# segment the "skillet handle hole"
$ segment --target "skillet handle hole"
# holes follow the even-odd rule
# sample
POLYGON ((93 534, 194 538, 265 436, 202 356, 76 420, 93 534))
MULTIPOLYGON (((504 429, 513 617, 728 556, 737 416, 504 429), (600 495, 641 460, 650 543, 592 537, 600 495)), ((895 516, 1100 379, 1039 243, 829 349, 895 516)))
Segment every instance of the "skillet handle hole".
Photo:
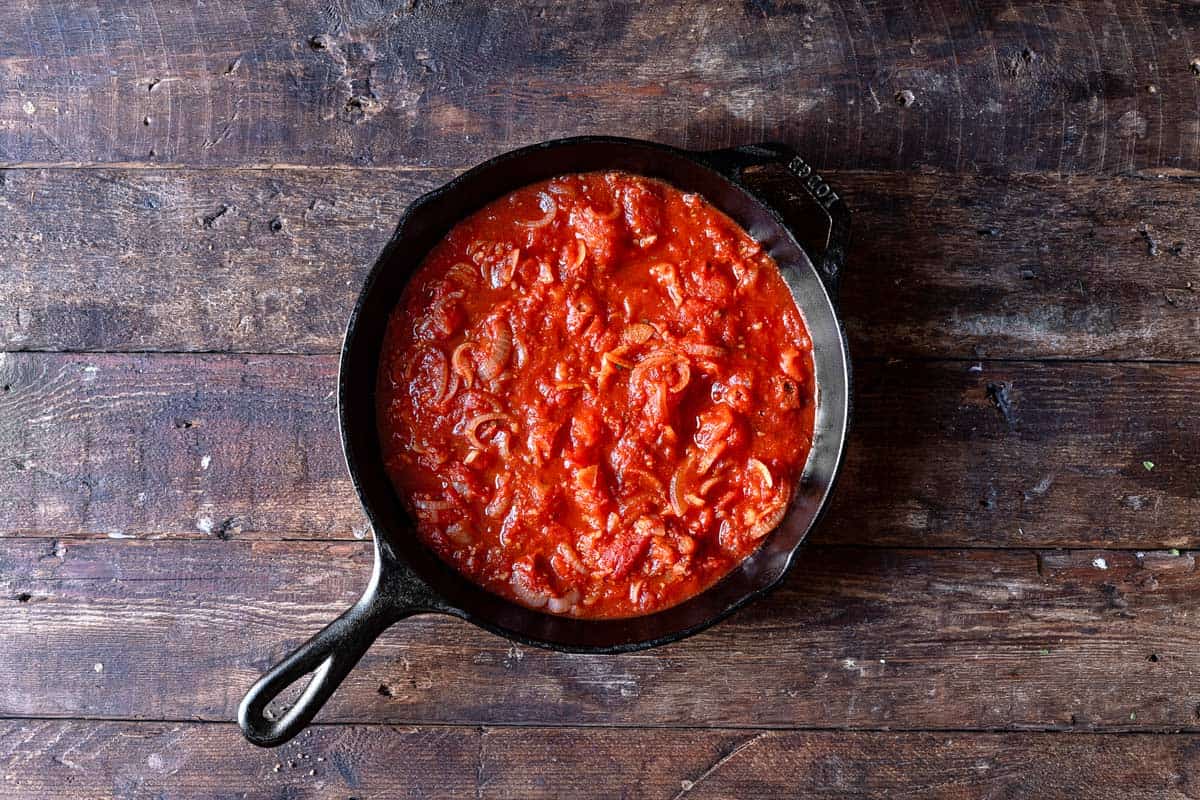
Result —
POLYGON ((258 746, 274 747, 289 741, 310 722, 379 635, 396 618, 377 603, 365 598, 299 647, 259 679, 243 698, 238 710, 238 723, 247 739, 258 746))

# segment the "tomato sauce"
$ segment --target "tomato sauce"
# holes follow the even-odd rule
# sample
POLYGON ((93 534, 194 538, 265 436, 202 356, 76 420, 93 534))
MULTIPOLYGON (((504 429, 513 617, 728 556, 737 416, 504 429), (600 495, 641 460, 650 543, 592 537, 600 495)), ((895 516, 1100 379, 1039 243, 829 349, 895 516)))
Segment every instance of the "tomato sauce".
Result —
POLYGON ((782 519, 811 445, 815 394, 810 337, 775 263, 745 231, 701 197, 645 177, 612 172, 567 175, 516 190, 457 224, 429 254, 409 283, 390 320, 378 376, 378 419, 386 467, 424 542, 455 569, 495 594, 550 613, 593 618, 636 616, 667 608, 707 588, 752 553, 782 519))

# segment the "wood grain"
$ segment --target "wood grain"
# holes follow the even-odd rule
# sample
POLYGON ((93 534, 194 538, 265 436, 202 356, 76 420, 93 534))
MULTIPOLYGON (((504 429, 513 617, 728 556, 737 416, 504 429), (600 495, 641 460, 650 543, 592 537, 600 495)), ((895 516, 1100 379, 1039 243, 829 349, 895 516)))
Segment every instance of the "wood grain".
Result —
POLYGON ((103 797, 126 800, 164 796, 175 798, 322 798, 453 797, 550 799, 652 797, 674 799, 882 796, 925 800, 985 797, 1073 796, 1117 800, 1168 800, 1196 797, 1197 736, 1120 736, 1033 734, 929 734, 754 731, 536 728, 532 729, 351 726, 316 726, 279 751, 253 750, 231 726, 108 722, 12 721, 0 723, 0 799, 103 797))
POLYGON ((5 292, 0 293, 0 346, 10 350, 136 350, 337 352, 351 306, 365 276, 410 201, 452 176, 450 172, 389 174, 357 172, 329 177, 314 173, 276 172, 10 170, 0 173, 0 205, 6 212, 5 292))
POLYGON ((366 522, 355 501, 340 449, 335 414, 336 361, 332 358, 184 356, 69 356, 0 354, 0 511, 7 534, 64 535, 81 532, 112 537, 181 535, 217 538, 243 535, 364 537, 366 522))
MULTIPOLYGON (((1200 582, 1193 553, 1097 551, 932 551, 813 547, 805 551, 783 588, 707 632, 661 649, 608 657, 562 654, 522 647, 448 617, 415 617, 386 632, 322 713, 322 721, 409 723, 623 725, 1011 730, 1200 731, 1200 692, 1194 678, 1200 667, 1200 582)), ((244 690, 265 670, 348 605, 367 582, 371 550, 366 543, 61 541, 7 541, 0 555, 0 716, 230 720, 244 690)))
MULTIPOLYGON (((1162 548, 1200 546, 1200 426, 1195 417, 1200 371, 1198 365, 874 362, 860 362, 856 375, 856 417, 844 473, 830 513, 815 536, 822 543, 965 547, 1056 546, 1162 548)), ((333 357, 165 355, 66 355, 14 353, 0 359, 0 536, 67 536, 237 538, 362 538, 368 531, 342 462, 334 408, 336 365, 333 357)))
POLYGON ((1190 6, 1154 0, 1095 5, 1086 1, 1024 3, 930 0, 907 4, 747 2, 558 4, 546 1, 496 6, 446 3, 328 5, 314 0, 248 0, 204 10, 180 0, 126 4, 106 0, 67 13, 52 0, 31 0, 0 9, 0 158, 10 163, 161 163, 215 166, 278 163, 305 165, 464 166, 521 144, 579 133, 630 134, 703 149, 767 138, 788 140, 824 168, 932 169, 993 174, 1046 171, 1058 174, 1194 171, 1200 166, 1200 129, 1194 124, 1198 85, 1191 69, 1200 23, 1190 6))
MULTIPOLYGON (((5 289, 0 294, 0 346, 7 350, 335 352, 362 281, 409 201, 451 177, 452 172, 382 173, 363 170, 320 173, 285 170, 221 172, 186 170, 9 170, 0 174, 0 207, 5 213, 5 289)), ((830 174, 854 210, 855 238, 843 286, 842 306, 856 357, 1200 359, 1200 228, 1191 182, 1076 178, 1069 180, 1027 176, 1000 181, 970 176, 909 176, 872 172, 830 174)), ((796 220, 812 214, 803 201, 776 192, 796 220)), ((781 188, 763 174, 773 192, 781 188)))

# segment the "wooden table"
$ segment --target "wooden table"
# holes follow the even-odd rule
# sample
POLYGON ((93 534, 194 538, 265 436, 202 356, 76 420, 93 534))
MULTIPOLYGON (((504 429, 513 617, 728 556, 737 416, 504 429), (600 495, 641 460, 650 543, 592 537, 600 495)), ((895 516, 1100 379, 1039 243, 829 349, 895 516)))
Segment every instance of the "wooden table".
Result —
POLYGON ((1200 796, 1200 505, 1200 12, 1155 0, 1014 3, 986 0, 511 3, 473 10, 456 4, 223 0, 203 3, 19 0, 0 10, 0 798, 737 797, 823 796, 1160 798, 1200 796), (252 680, 356 597, 369 574, 369 534, 340 460, 333 397, 340 334, 361 280, 408 202, 477 161, 530 142, 579 133, 627 134, 702 149, 776 138, 796 146, 846 195, 856 218, 842 301, 855 355, 857 405, 851 450, 834 508, 782 589, 710 631, 674 646, 612 658, 565 655, 524 648, 445 617, 418 617, 387 632, 307 734, 276 752, 249 747, 229 720, 252 680))

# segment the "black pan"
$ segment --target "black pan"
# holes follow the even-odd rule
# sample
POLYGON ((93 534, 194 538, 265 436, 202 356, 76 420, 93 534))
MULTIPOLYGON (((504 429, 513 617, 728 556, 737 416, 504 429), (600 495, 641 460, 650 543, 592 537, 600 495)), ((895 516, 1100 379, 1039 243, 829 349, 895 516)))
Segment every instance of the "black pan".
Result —
POLYGON ((839 195, 801 158, 783 146, 763 145, 694 153, 643 141, 603 137, 584 137, 547 142, 498 156, 412 203, 368 277, 349 320, 341 355, 338 400, 342 442, 349 473, 374 531, 375 565, 368 587, 357 603, 268 672, 250 689, 239 707, 238 721, 247 739, 260 746, 275 746, 286 742, 306 726, 377 637, 392 624, 413 614, 432 612, 451 614, 518 642, 569 652, 618 653, 675 642, 719 621, 779 583, 794 560, 797 550, 822 513, 841 465, 851 404, 847 345, 834 301, 849 234, 849 213, 839 195), (646 616, 617 620, 572 619, 530 610, 481 589, 446 565, 421 543, 385 472, 376 426, 375 377, 387 321, 408 279, 427 253, 454 224, 491 201, 525 185, 564 173, 621 170, 663 180, 684 191, 699 193, 746 229, 778 263, 812 337, 817 399, 813 445, 788 514, 760 548, 717 584, 679 605, 646 616), (293 682, 310 672, 314 675, 296 702, 279 715, 267 715, 267 705, 293 682), (785 222, 774 202, 785 196, 790 209, 800 198, 811 210, 785 222), (811 222, 821 230, 816 242, 801 246, 811 222))

